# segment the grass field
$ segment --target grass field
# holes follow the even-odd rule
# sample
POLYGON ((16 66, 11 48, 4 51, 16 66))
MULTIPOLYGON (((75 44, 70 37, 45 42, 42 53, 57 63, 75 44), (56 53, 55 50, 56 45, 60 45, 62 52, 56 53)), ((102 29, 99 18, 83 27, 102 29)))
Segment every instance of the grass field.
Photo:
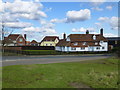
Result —
POLYGON ((117 88, 119 83, 118 80, 118 59, 117 59, 113 57, 111 58, 99 60, 87 61, 76 62, 66 63, 42 64, 26 65, 21 65, 7 66, 3 67, 3 74, 2 78, 3 82, 3 88, 117 88))

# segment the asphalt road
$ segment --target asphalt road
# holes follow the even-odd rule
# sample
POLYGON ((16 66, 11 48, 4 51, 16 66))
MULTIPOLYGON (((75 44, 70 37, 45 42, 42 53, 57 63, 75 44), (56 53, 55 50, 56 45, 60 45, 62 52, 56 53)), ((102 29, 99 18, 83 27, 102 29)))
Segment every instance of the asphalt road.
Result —
POLYGON ((40 64, 55 63, 70 62, 76 62, 86 60, 90 60, 101 59, 110 57, 110 55, 84 55, 80 56, 76 55, 66 55, 68 56, 63 55, 65 56, 57 55, 48 56, 50 55, 46 56, 6 56, 2 57, 2 60, 0 62, 3 64, 1 65, 0 66, 18 65, 33 64, 40 64))

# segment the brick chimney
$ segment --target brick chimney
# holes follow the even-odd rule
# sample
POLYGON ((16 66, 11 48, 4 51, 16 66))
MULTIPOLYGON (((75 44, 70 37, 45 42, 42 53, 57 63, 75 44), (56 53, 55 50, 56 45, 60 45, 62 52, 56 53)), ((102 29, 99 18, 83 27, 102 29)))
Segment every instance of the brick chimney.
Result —
POLYGON ((25 42, 25 46, 26 44, 26 34, 24 34, 25 42))
POLYGON ((86 34, 89 34, 89 30, 86 30, 86 34))
POLYGON ((63 37, 63 39, 66 39, 66 34, 64 32, 63 37))
POLYGON ((103 37, 103 28, 100 29, 100 33, 103 37))

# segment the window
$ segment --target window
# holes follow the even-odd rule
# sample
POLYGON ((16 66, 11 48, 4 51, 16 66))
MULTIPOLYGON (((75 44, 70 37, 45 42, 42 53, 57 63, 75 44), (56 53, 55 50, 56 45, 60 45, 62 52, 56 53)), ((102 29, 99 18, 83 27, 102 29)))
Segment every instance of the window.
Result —
POLYGON ((84 42, 83 41, 83 45, 86 45, 88 43, 84 42))
POLYGON ((104 41, 100 41, 101 45, 103 42, 104 41))
POLYGON ((98 49, 100 49, 100 47, 95 48, 98 49))
POLYGON ((22 42, 24 40, 21 38, 20 37, 19 42, 22 42))
POLYGON ((86 47, 81 47, 81 50, 84 50, 85 48, 86 47))
POLYGON ((72 47, 71 50, 75 50, 77 49, 72 47))
POLYGON ((79 44, 77 43, 76 41, 74 44, 75 46, 79 44))
POLYGON ((93 39, 94 40, 96 40, 96 36, 94 34, 93 39))
POLYGON ((117 44, 117 41, 115 41, 115 44, 117 44))
POLYGON ((95 45, 98 45, 98 42, 95 42, 95 45))
POLYGON ((105 49, 105 47, 102 47, 102 49, 105 49))

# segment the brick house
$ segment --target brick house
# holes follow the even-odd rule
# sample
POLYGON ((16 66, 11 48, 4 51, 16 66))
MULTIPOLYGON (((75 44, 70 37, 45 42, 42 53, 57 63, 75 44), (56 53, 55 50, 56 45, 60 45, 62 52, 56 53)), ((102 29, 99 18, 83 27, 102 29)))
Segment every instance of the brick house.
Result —
POLYGON ((7 37, 5 37, 3 41, 4 41, 4 46, 25 46, 26 44, 26 34, 24 34, 24 38, 21 34, 11 34, 7 37))

